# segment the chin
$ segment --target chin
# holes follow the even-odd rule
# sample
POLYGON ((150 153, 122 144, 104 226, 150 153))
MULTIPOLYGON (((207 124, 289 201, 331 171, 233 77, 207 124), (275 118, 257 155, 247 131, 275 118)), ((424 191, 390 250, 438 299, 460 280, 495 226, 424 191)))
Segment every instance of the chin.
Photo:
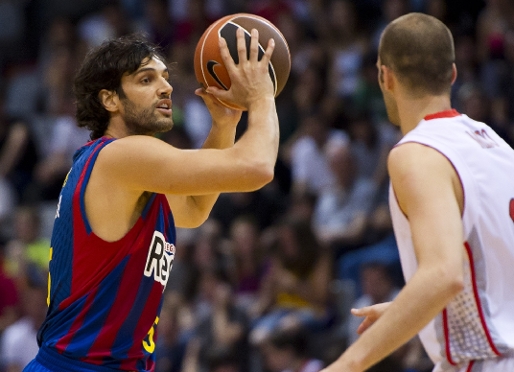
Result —
POLYGON ((170 118, 168 119, 164 119, 158 120, 155 124, 155 128, 157 132, 165 132, 169 131, 173 128, 174 124, 173 120, 170 118))

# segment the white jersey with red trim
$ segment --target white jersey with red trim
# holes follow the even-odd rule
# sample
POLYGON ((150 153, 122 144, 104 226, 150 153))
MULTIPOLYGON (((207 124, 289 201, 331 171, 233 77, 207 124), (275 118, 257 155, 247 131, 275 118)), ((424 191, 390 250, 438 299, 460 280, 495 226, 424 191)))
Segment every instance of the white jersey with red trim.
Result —
MULTIPOLYGON (((487 125, 473 120, 466 116, 452 110, 425 117, 417 127, 404 136, 398 145, 408 142, 415 142, 431 147, 445 156, 452 164, 462 183, 464 195, 464 207, 462 219, 464 232, 463 240, 466 260, 464 264, 465 288, 444 310, 420 332, 420 338, 427 352, 436 365, 436 370, 446 371, 470 361, 494 358, 505 353, 511 353, 514 348, 514 150, 487 125)), ((414 275, 417 265, 408 221, 400 209, 391 186, 390 191, 390 208, 402 266, 406 282, 414 275)))

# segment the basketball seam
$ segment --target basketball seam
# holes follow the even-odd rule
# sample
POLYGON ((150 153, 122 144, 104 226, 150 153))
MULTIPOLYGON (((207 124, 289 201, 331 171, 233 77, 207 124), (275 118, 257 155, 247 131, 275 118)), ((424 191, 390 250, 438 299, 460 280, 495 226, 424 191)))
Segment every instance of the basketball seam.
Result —
POLYGON ((203 80, 207 86, 205 88, 209 86, 207 82, 205 70, 204 65, 204 47, 210 33, 217 23, 216 21, 213 25, 211 25, 207 31, 202 43, 200 51, 200 63, 203 80))
MULTIPOLYGON (((276 75, 276 72, 273 65, 271 61, 268 62, 269 66, 270 65, 273 72, 274 78, 274 98, 276 95, 277 91, 278 83, 276 75)), ((238 28, 240 28, 247 34, 251 37, 251 33, 246 30, 245 28, 238 24, 229 20, 224 24, 226 24, 230 23, 238 28)), ((262 49, 264 53, 266 51, 265 50, 259 41, 258 46, 258 47, 262 49)), ((222 37, 221 36, 220 30, 224 27, 222 25, 218 30, 218 37, 222 37)))

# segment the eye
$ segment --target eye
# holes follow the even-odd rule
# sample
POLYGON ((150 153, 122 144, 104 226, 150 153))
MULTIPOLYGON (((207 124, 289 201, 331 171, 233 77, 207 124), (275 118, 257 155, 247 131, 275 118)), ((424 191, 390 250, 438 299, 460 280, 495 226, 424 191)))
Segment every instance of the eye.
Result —
POLYGON ((150 77, 146 76, 147 77, 144 77, 139 81, 143 84, 147 84, 151 83, 152 79, 150 77))

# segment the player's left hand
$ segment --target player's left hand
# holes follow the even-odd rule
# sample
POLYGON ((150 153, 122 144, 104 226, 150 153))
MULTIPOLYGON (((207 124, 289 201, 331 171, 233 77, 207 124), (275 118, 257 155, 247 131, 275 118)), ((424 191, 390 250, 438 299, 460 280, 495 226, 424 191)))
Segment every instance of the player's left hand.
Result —
POLYGON ((208 93, 203 88, 199 88, 195 90, 195 94, 201 97, 206 105, 211 115, 213 121, 216 125, 227 126, 236 126, 239 122, 242 115, 242 111, 229 108, 219 102, 213 95, 208 93))
POLYGON ((361 334, 367 329, 378 319, 379 319, 389 306, 391 302, 384 302, 386 303, 381 303, 358 309, 351 309, 352 315, 357 316, 365 318, 364 319, 359 326, 357 330, 357 334, 361 334))

